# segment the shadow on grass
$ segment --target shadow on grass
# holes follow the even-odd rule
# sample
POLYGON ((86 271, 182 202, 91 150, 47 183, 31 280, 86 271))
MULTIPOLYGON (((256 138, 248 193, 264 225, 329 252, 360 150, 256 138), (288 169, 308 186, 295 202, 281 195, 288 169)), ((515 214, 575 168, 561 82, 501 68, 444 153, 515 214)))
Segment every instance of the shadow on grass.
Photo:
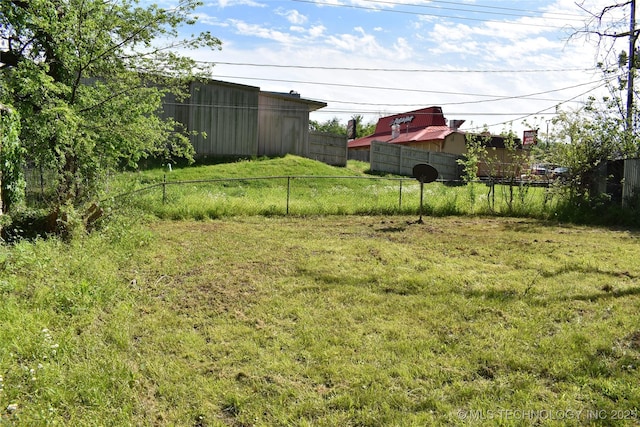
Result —
POLYGON ((509 301, 519 299, 525 296, 521 293, 517 292, 516 290, 492 289, 487 289, 485 290, 471 290, 464 292, 464 295, 469 298, 474 298, 487 299, 501 301, 509 301))
POLYGON ((385 227, 377 230, 377 231, 391 233, 400 232, 404 232, 406 229, 406 227, 402 226, 388 226, 390 227, 385 227))
POLYGON ((626 278, 632 280, 639 278, 627 271, 610 271, 604 270, 597 266, 590 265, 577 262, 570 262, 572 263, 567 263, 554 271, 541 271, 540 274, 542 278, 551 278, 570 273, 581 273, 587 275, 593 275, 598 274, 618 278, 626 278))
POLYGON ((640 228, 636 226, 632 225, 627 226, 614 223, 610 225, 594 224, 586 222, 572 222, 570 221, 562 222, 556 219, 542 219, 533 217, 528 217, 525 213, 521 219, 518 215, 514 216, 514 221, 504 223, 503 228, 508 231, 528 233, 538 233, 540 227, 561 228, 560 234, 565 230, 577 229, 580 227, 595 227, 617 232, 626 232, 631 238, 640 238, 640 228))
POLYGON ((629 296, 640 295, 640 287, 634 287, 630 288, 621 290, 610 289, 604 289, 600 292, 596 293, 573 296, 567 296, 562 299, 566 300, 593 301, 603 299, 609 299, 625 297, 629 296))

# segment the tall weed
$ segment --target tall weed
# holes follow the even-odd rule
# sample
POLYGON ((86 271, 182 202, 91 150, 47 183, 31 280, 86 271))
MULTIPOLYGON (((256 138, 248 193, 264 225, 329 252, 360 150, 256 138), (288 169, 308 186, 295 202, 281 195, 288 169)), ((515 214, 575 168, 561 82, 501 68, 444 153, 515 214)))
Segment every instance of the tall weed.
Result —
POLYGON ((90 419, 103 419, 116 424, 126 423, 132 416, 131 402, 136 398, 128 380, 132 377, 131 368, 121 356, 121 352, 130 350, 132 339, 126 328, 136 317, 132 296, 130 261, 135 255, 135 250, 144 245, 148 235, 134 227, 125 232, 114 222, 105 227, 102 232, 89 235, 77 235, 67 242, 54 238, 17 241, 14 245, 1 247, 0 284, 0 320, 0 374, 2 385, 0 392, 0 422, 6 419, 21 425, 69 424, 84 423, 90 419))

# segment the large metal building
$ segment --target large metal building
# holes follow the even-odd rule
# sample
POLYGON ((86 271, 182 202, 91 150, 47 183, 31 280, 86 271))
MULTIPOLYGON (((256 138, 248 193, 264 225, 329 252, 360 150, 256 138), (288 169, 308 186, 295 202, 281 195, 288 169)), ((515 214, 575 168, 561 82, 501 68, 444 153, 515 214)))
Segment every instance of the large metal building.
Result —
POLYGON ((293 154, 309 157, 309 113, 326 106, 326 103, 304 99, 294 92, 288 93, 263 92, 257 87, 214 80, 203 82, 191 82, 189 88, 190 97, 182 102, 170 95, 165 98, 163 108, 165 117, 172 117, 186 126, 188 130, 199 133, 190 137, 197 157, 219 157, 274 156, 293 154))
POLYGON ((171 117, 186 126, 188 130, 198 132, 190 138, 198 157, 213 156, 227 157, 232 156, 253 156, 258 155, 257 149, 258 135, 258 108, 259 88, 255 87, 211 80, 205 83, 199 82, 192 82, 189 86, 189 97, 183 101, 176 100, 171 94, 166 97, 163 106, 165 117, 171 117))
POLYGON ((258 117, 258 155, 277 156, 285 154, 293 154, 309 158, 310 149, 309 140, 309 113, 326 106, 326 103, 304 99, 296 92, 292 91, 290 93, 260 92, 259 96, 258 117))

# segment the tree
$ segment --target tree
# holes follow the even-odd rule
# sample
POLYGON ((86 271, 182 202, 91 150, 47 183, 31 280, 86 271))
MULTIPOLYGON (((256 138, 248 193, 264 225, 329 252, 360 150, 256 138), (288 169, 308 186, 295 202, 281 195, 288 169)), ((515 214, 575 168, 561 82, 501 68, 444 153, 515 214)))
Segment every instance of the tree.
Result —
POLYGON ((371 135, 375 133, 377 122, 369 122, 365 123, 363 115, 355 115, 351 118, 356 121, 356 133, 358 138, 359 138, 371 135))
POLYGON ((21 140, 31 162, 55 173, 55 196, 52 200, 51 211, 57 211, 64 206, 78 207, 98 195, 105 174, 123 165, 134 165, 143 157, 163 155, 192 158, 193 150, 180 126, 172 120, 161 120, 159 113, 162 98, 168 91, 181 95, 185 80, 204 75, 207 70, 198 68, 193 60, 176 53, 179 49, 205 47, 219 49, 221 42, 206 32, 183 38, 179 31, 183 26, 195 24, 192 13, 201 3, 195 0, 180 0, 174 9, 164 9, 157 6, 140 7, 138 0, 1 0, 0 5, 0 73, 0 100, 15 106, 21 117, 21 140))
MULTIPOLYGON (((347 124, 341 122, 339 118, 335 117, 322 123, 311 120, 310 123, 310 130, 320 132, 330 133, 338 135, 347 135, 347 124)), ((364 123, 364 118, 360 115, 355 115, 351 118, 356 121, 356 133, 358 138, 370 135, 374 133, 376 125, 376 123, 364 123)))
POLYGON ((550 146, 547 154, 550 163, 569 167, 569 179, 563 182, 563 187, 569 190, 569 200, 574 206, 600 195, 599 183, 605 175, 604 169, 608 160, 640 156, 640 142, 638 138, 638 111, 636 99, 638 94, 634 86, 635 76, 638 63, 636 43, 640 30, 636 29, 636 0, 617 1, 612 0, 611 4, 592 13, 583 30, 575 32, 573 36, 584 35, 588 38, 596 38, 599 57, 598 67, 603 71, 610 95, 599 100, 591 97, 583 108, 573 112, 559 111, 553 122, 556 129, 555 143, 550 146))
POLYGON ((25 181, 22 160, 24 152, 19 140, 20 126, 19 114, 10 108, 0 104, 0 176, 1 180, 0 201, 0 213, 9 211, 23 205, 25 197, 25 181))
POLYGON ((601 9, 597 12, 591 12, 587 10, 581 4, 577 5, 590 14, 591 18, 586 22, 583 30, 574 32, 573 36, 582 35, 589 37, 595 36, 601 57, 598 66, 604 71, 616 110, 624 120, 626 145, 640 152, 639 145, 636 140, 637 128, 639 123, 637 119, 638 113, 635 100, 638 94, 634 86, 636 71, 638 67, 638 58, 636 44, 640 31, 636 26, 636 0, 626 0, 616 2, 601 9), (627 50, 620 46, 620 42, 625 42, 626 46, 627 50))
POLYGON ((462 166, 463 170, 462 178, 467 185, 471 206, 475 204, 476 198, 476 194, 474 182, 478 179, 479 163, 481 159, 486 157, 487 153, 486 146, 491 137, 490 133, 486 132, 481 134, 474 134, 468 133, 465 140, 466 152, 462 158, 457 160, 457 163, 462 166))
POLYGON ((607 111, 595 108, 592 100, 587 106, 579 110, 571 112, 559 111, 553 121, 556 131, 554 137, 556 143, 549 146, 548 159, 550 163, 563 165, 569 169, 570 173, 565 185, 569 188, 571 199, 577 201, 597 195, 597 189, 598 169, 609 160, 620 158, 625 151, 624 124, 624 119, 607 111))
POLYGON ((335 117, 322 123, 318 122, 319 121, 310 120, 310 130, 313 131, 333 134, 338 135, 342 135, 346 136, 347 132, 346 125, 342 124, 338 118, 335 117))

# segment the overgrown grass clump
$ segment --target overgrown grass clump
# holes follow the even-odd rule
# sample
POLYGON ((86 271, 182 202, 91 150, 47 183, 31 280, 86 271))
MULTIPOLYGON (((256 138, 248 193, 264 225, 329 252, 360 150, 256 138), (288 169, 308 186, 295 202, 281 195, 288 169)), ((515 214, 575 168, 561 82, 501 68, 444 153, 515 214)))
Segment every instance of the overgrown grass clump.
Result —
POLYGON ((141 230, 125 231, 129 224, 116 225, 115 220, 104 232, 66 242, 54 238, 48 239, 22 240, 11 245, 0 246, 0 390, 0 422, 21 425, 80 425, 107 423, 123 425, 130 423, 134 413, 136 396, 127 355, 131 338, 127 330, 131 325, 132 311, 137 303, 129 285, 130 272, 127 268, 135 251, 150 240, 151 235, 141 230))
POLYGON ((242 217, 194 222, 155 221, 141 227, 129 221, 104 223, 102 232, 63 243, 53 238, 0 247, 0 423, 23 426, 44 425, 495 425, 637 425, 640 394, 637 383, 640 360, 640 270, 636 261, 640 240, 636 232, 545 223, 534 220, 499 218, 425 217, 425 224, 416 224, 414 216, 359 216, 316 217, 242 217), (532 414, 582 415, 569 419, 514 419, 513 410, 532 414))

